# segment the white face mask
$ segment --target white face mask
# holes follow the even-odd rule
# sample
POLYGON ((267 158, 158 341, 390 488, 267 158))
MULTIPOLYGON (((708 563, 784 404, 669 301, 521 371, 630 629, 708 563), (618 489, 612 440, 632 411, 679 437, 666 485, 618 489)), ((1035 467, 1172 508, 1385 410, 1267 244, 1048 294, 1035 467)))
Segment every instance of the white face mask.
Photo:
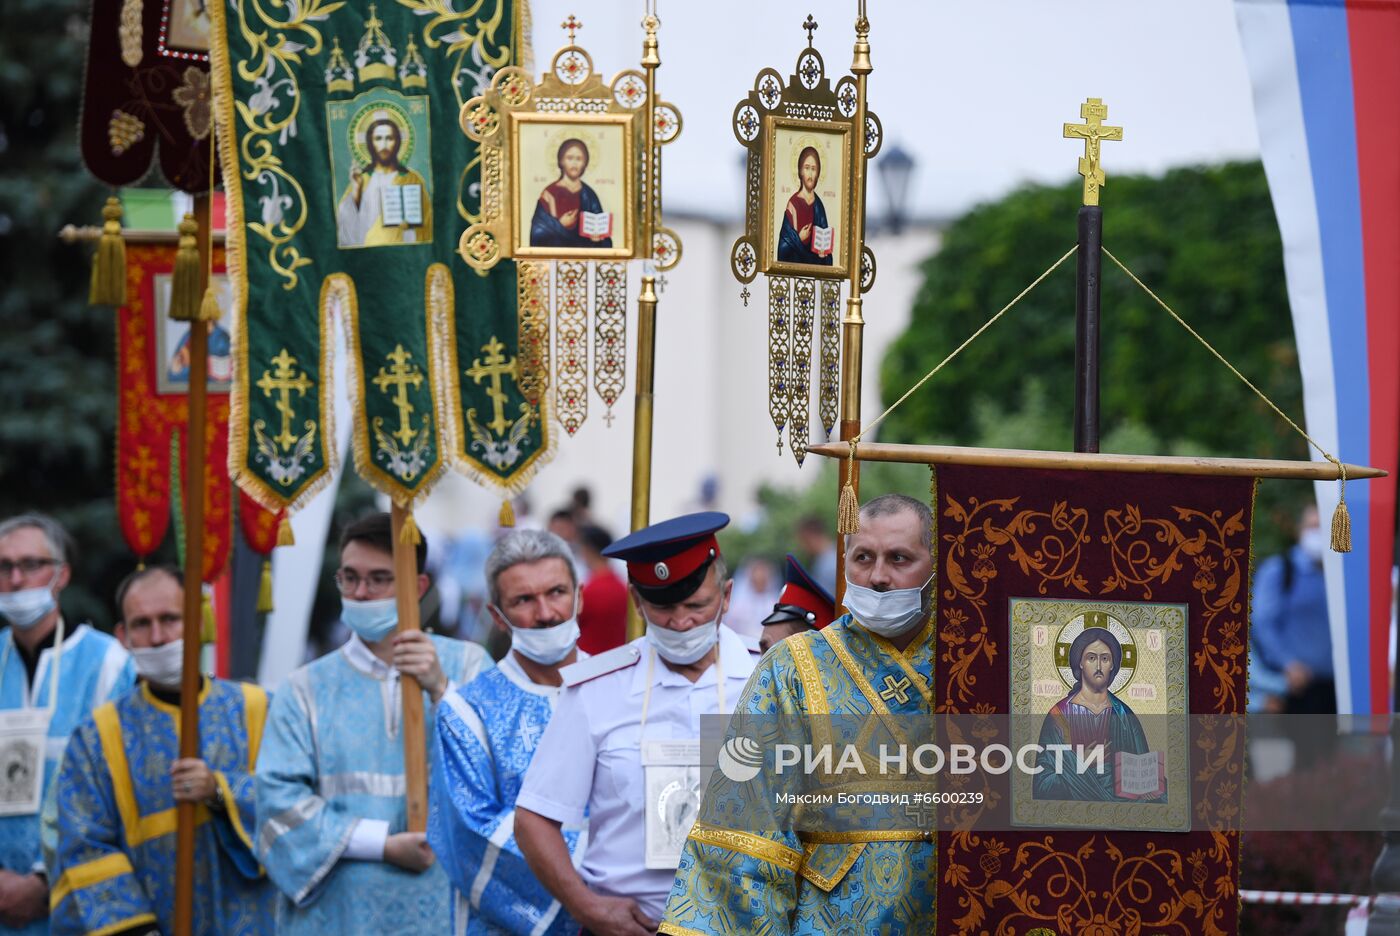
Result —
POLYGON ((392 596, 383 599, 360 601, 342 597, 342 621, 366 643, 376 643, 388 636, 397 626, 397 598, 392 596))
POLYGON ((51 585, 36 587, 0 594, 0 615, 18 630, 26 630, 34 626, 51 611, 56 607, 57 601, 51 585))
POLYGON ((580 632, 576 619, 572 618, 559 624, 545 627, 523 628, 508 624, 512 637, 511 648, 532 661, 544 665, 552 665, 564 659, 575 649, 580 632))
POLYGON ((1326 541, 1320 527, 1310 527, 1300 533, 1298 544, 1303 553, 1310 559, 1316 562, 1321 562, 1326 546, 1326 541))
POLYGON ((928 611, 925 607, 923 592, 932 580, 932 575, 922 586, 879 592, 867 587, 858 585, 847 579, 847 586, 843 602, 860 624, 875 634, 888 638, 899 637, 926 621, 928 611))
POLYGON ((646 635, 650 644, 665 661, 678 665, 687 665, 695 662, 705 655, 718 642, 718 630, 723 611, 721 610, 714 620, 683 632, 662 627, 650 621, 643 611, 642 616, 646 624, 646 635))
POLYGON ((157 686, 169 689, 180 688, 183 669, 183 639, 178 639, 157 647, 147 647, 129 648, 135 670, 140 677, 157 686))

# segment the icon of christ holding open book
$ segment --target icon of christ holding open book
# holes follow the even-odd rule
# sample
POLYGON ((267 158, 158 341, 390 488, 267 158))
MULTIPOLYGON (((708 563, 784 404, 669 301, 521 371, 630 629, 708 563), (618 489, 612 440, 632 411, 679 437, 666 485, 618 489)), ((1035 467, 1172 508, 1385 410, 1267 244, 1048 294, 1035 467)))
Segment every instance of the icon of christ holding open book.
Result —
POLYGON ((1150 751, 1142 725, 1132 708, 1109 689, 1122 667, 1122 647, 1117 637, 1104 627, 1087 627, 1073 640, 1068 656, 1075 683, 1068 694, 1051 708, 1041 726, 1037 766, 1042 769, 1033 779, 1033 797, 1038 800, 1119 801, 1162 801, 1165 797, 1165 763, 1162 751, 1150 751), (1100 745, 1104 750, 1103 769, 1079 770, 1077 751, 1082 747, 1087 753, 1100 745), (1055 745, 1067 745, 1057 760, 1055 745))
POLYGON ((798 191, 789 198, 783 217, 777 250, 777 261, 832 266, 834 233, 829 224, 825 207, 816 189, 821 173, 821 158, 816 147, 807 146, 799 153, 797 164, 798 191))
POLYGON ((571 138, 563 141, 557 151, 558 179, 546 186, 539 196, 530 228, 530 246, 556 248, 612 248, 612 214, 604 211, 596 193, 582 178, 590 159, 588 146, 581 139, 571 138))
POLYGON ((420 174, 402 164, 400 159, 405 137, 405 127, 385 108, 371 114, 364 138, 369 165, 356 163, 351 166, 349 183, 337 207, 337 232, 339 247, 353 247, 422 243, 431 242, 431 207, 428 187, 420 174))

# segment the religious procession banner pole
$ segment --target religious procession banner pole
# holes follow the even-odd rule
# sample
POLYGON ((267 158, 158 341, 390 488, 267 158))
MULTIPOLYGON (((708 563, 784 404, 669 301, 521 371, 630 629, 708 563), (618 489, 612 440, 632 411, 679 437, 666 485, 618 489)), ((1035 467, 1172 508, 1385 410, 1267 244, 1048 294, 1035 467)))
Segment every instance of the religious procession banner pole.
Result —
MULTIPOLYGON (((421 687, 415 678, 401 673, 402 729, 403 733, 407 830, 413 832, 426 832, 428 813, 425 721, 421 687)), ((391 508, 391 532, 393 539, 393 562, 398 617, 397 634, 421 630, 416 552, 411 536, 405 537, 406 528, 413 524, 411 509, 393 502, 391 508)))
MULTIPOLYGON (((650 524, 655 340, 657 298, 655 274, 645 273, 641 279, 641 291, 638 298, 637 355, 637 373, 634 403, 634 430, 631 517, 631 530, 635 532, 650 524)), ((649 128, 655 125, 656 101, 656 71, 661 63, 657 33, 659 18, 650 10, 642 23, 646 32, 641 63, 646 75, 645 125, 649 128)), ((647 151, 647 182, 651 196, 644 211, 649 227, 660 226, 661 192, 659 183, 660 143, 652 133, 647 151)), ((628 602, 627 637, 629 641, 645 635, 645 624, 629 593, 628 602)))

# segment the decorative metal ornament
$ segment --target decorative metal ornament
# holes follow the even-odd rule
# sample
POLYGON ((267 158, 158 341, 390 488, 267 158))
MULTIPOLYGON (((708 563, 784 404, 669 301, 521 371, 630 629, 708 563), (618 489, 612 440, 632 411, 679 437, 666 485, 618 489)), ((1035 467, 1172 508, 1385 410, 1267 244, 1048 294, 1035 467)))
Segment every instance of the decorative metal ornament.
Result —
MULTIPOLYGON (((459 121, 463 133, 481 144, 481 212, 459 238, 458 253, 469 266, 484 273, 506 258, 533 269, 521 274, 520 380, 535 400, 552 392, 556 416, 569 435, 576 433, 586 419, 589 384, 589 315, 594 308, 592 384, 606 407, 605 420, 611 425, 612 409, 625 387, 627 260, 647 259, 660 271, 672 269, 681 255, 680 237, 660 224, 660 146, 676 140, 683 126, 678 107, 652 98, 647 74, 636 69, 620 71, 605 85, 588 52, 575 42, 583 23, 571 14, 561 25, 568 38, 537 82, 519 66, 497 71, 487 91, 462 105, 459 121)), ((651 42, 660 22, 649 16, 644 24, 651 42)))
POLYGON ((808 40, 786 81, 775 68, 758 71, 751 90, 735 107, 731 124, 737 140, 747 149, 744 232, 731 247, 731 271, 744 286, 740 295, 747 306, 749 285, 761 274, 769 276, 769 360, 770 412, 780 437, 786 427, 795 460, 803 463, 809 438, 813 325, 819 316, 818 415, 828 438, 836 425, 840 383, 841 323, 841 281, 858 277, 863 291, 874 281, 875 260, 859 235, 858 217, 863 218, 864 194, 855 172, 858 155, 867 160, 878 151, 883 134, 878 117, 867 110, 861 121, 859 85, 853 75, 842 76, 833 83, 811 38, 818 25, 810 14, 802 25, 808 40))

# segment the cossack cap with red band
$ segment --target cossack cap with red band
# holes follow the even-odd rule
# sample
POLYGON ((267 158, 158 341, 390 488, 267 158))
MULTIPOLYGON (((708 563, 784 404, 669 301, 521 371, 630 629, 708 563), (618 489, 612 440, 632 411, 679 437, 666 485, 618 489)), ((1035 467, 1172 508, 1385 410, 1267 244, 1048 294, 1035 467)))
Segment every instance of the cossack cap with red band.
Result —
POLYGON ((683 601, 695 593, 703 582, 710 566, 720 553, 715 533, 729 524, 730 516, 721 512, 703 512, 682 516, 657 523, 619 539, 602 551, 605 557, 623 559, 627 564, 629 580, 645 600, 655 605, 670 605, 683 601))
POLYGON ((797 622, 819 630, 831 623, 835 616, 835 599, 826 589, 819 585, 792 555, 788 554, 786 558, 785 585, 772 613, 762 621, 763 625, 797 622))

